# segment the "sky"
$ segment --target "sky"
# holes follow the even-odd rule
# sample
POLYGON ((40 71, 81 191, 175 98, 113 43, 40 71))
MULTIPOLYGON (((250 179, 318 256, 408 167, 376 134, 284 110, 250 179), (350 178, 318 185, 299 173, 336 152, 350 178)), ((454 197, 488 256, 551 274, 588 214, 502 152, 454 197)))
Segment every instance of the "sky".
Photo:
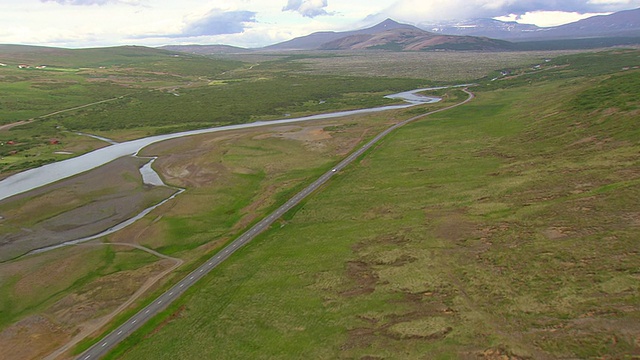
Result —
POLYGON ((0 44, 20 44, 77 48, 128 45, 157 46, 175 44, 223 44, 251 48, 261 47, 319 31, 345 31, 368 27, 389 18, 412 25, 431 24, 435 22, 483 17, 546 26, 560 25, 598 14, 640 8, 640 0, 223 0, 0 0, 0 44))

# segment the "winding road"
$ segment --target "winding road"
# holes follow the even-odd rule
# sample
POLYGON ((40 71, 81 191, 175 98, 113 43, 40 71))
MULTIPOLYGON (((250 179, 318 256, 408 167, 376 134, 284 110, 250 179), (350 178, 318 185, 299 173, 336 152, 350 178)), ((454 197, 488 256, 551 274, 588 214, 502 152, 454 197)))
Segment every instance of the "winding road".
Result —
POLYGON ((174 301, 199 280, 239 249, 264 231, 278 219, 312 193, 318 189, 341 170, 350 164, 391 132, 409 123, 424 117, 460 106, 467 103, 473 99, 474 95, 465 88, 463 91, 468 94, 467 99, 454 105, 416 116, 391 126, 360 148, 351 154, 330 170, 322 175, 311 184, 291 198, 284 204, 268 215, 200 266, 194 270, 172 287, 157 298, 152 302, 80 355, 77 359, 82 360, 98 359, 105 355, 110 350, 174 301))

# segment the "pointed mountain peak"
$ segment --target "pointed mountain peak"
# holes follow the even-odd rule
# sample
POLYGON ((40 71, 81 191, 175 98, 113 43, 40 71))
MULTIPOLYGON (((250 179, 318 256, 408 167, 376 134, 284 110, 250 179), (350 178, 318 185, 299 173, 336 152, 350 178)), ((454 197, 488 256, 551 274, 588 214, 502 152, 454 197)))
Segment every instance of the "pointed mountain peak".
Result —
POLYGON ((401 24, 397 22, 390 18, 387 18, 387 19, 380 23, 378 26, 396 26, 401 25, 401 24))
POLYGON ((379 32, 388 30, 399 29, 418 29, 412 25, 404 24, 398 22, 392 19, 388 18, 387 19, 380 23, 370 28, 366 29, 369 32, 379 32))

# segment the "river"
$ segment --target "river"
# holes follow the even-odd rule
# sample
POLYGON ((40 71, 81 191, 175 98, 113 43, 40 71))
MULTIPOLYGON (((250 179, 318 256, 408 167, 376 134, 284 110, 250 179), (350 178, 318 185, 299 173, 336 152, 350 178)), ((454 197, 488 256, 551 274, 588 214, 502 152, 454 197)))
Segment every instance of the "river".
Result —
POLYGON ((135 155, 142 149, 151 144, 175 138, 216 132, 265 126, 334 118, 393 110, 403 109, 422 104, 439 102, 441 98, 422 96, 419 92, 440 89, 443 87, 419 89, 385 96, 387 98, 404 100, 407 104, 394 105, 365 109, 345 111, 294 118, 269 121, 264 121, 188 131, 148 137, 120 143, 113 143, 109 146, 92 151, 83 155, 21 172, 8 177, 0 182, 0 200, 49 184, 87 171, 105 164, 121 157, 135 155))

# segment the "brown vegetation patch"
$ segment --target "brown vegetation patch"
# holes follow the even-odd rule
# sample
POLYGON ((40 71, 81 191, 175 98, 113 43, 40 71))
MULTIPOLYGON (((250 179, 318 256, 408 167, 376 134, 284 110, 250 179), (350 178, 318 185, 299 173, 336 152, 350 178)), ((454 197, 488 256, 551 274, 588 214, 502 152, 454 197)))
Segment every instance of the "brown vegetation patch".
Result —
POLYGON ((583 145, 589 143, 593 143, 597 141, 597 137, 593 136, 591 136, 579 140, 567 146, 570 147, 583 145))
POLYGON ((375 286, 378 281, 378 275, 373 270, 369 264, 361 261, 351 261, 347 263, 347 269, 346 273, 348 277, 355 282, 355 286, 348 290, 341 292, 340 294, 348 297, 372 293, 375 289, 375 286))
POLYGON ((565 227, 551 227, 542 231, 543 235, 550 240, 557 240, 565 238, 569 236, 572 232, 569 228, 565 227))
POLYGON ((385 331, 385 335, 396 340, 412 339, 431 340, 439 340, 445 338, 453 329, 448 323, 447 319, 440 317, 425 317, 409 321, 396 323, 385 331))
POLYGON ((0 333, 0 348, 3 349, 0 357, 4 360, 14 360, 35 359, 42 358, 69 338, 68 332, 60 326, 49 319, 41 315, 32 315, 10 326, 0 333))
POLYGON ((438 215, 432 214, 428 216, 431 218, 437 218, 434 230, 433 231, 435 236, 447 240, 459 242, 475 236, 477 227, 475 223, 472 222, 459 213, 445 213, 438 215))
POLYGON ((72 277, 78 272, 85 271, 87 267, 83 262, 94 259, 84 251, 79 251, 68 255, 67 257, 50 262, 39 262, 38 259, 22 263, 18 262, 14 262, 7 270, 7 274, 11 274, 11 270, 16 271, 20 274, 20 278, 16 283, 13 289, 14 293, 17 298, 32 298, 36 293, 45 289, 52 283, 58 283, 62 280, 68 277, 72 277))
POLYGON ((370 220, 377 219, 398 219, 403 216, 395 207, 389 206, 378 206, 373 208, 368 211, 363 215, 364 219, 370 220))
POLYGON ((375 263, 377 265, 383 265, 397 267, 405 265, 417 261, 417 258, 407 254, 403 254, 397 257, 396 257, 391 261, 386 261, 382 259, 378 259, 375 263))
POLYGON ((622 216, 623 218, 624 219, 629 222, 630 225, 636 227, 640 226, 640 213, 629 213, 622 216))
POLYGON ((341 346, 341 350, 347 350, 355 348, 368 348, 377 341, 378 334, 378 330, 374 328, 355 328, 349 330, 346 342, 341 346))
POLYGON ((478 358, 485 360, 522 360, 531 359, 528 357, 522 357, 515 355, 511 352, 502 348, 489 348, 478 354, 478 358))
POLYGON ((366 327, 360 327, 349 330, 347 341, 341 346, 341 350, 347 350, 357 348, 363 349, 380 342, 380 337, 397 341, 411 341, 415 340, 426 341, 437 341, 445 338, 454 329, 451 325, 453 318, 448 313, 442 312, 440 314, 430 311, 412 311, 404 314, 388 316, 386 322, 369 321, 370 326, 366 327))
POLYGON ((277 131, 270 136, 272 137, 281 138, 294 140, 306 142, 310 142, 330 139, 332 138, 331 134, 324 130, 325 126, 305 126, 303 127, 299 126, 281 127, 282 131, 277 131))
POLYGON ((382 234, 372 239, 364 240, 357 243, 352 246, 352 250, 356 253, 358 253, 365 248, 374 245, 400 245, 408 243, 411 239, 405 234, 411 231, 408 229, 405 231, 401 231, 397 233, 389 234, 382 234))

